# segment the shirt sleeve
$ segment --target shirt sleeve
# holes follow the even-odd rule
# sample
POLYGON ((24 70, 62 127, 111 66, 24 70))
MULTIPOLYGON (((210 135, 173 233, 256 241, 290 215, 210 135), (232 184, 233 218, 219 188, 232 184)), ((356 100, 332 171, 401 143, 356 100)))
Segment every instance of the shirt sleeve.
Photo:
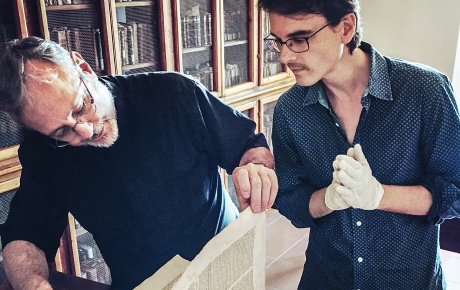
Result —
POLYGON ((60 244, 60 239, 67 224, 67 211, 63 210, 62 204, 50 194, 53 190, 48 185, 47 179, 44 173, 46 169, 40 168, 39 155, 36 151, 26 155, 21 145, 19 150, 19 154, 22 166, 21 181, 21 186, 11 201, 9 213, 6 221, 0 228, 0 234, 3 247, 12 241, 17 240, 24 240, 30 242, 42 250, 45 254, 48 262, 54 261, 57 250, 60 244))
POLYGON ((293 148, 291 131, 286 120, 281 107, 281 102, 278 102, 275 108, 273 128, 273 142, 275 161, 275 170, 278 176, 279 188, 276 200, 276 204, 280 212, 290 220, 294 226, 300 228, 307 227, 311 227, 315 225, 314 221, 309 212, 309 205, 312 194, 319 189, 314 187, 305 176, 305 169, 299 157, 293 148))
POLYGON ((199 114, 198 121, 201 126, 204 126, 207 136, 211 143, 212 150, 217 160, 218 165, 231 173, 238 166, 241 159, 245 152, 251 148, 262 147, 269 148, 264 135, 255 133, 256 124, 246 116, 222 102, 213 95, 202 85, 196 82, 194 92, 198 104, 199 114))
POLYGON ((435 82, 429 82, 427 91, 432 93, 427 96, 423 103, 422 114, 422 137, 421 135, 423 157, 426 164, 426 172, 421 184, 431 192, 433 202, 428 214, 429 221, 433 223, 438 223, 447 218, 460 217, 460 122, 458 109, 451 84, 445 76, 439 75, 439 79, 435 82))

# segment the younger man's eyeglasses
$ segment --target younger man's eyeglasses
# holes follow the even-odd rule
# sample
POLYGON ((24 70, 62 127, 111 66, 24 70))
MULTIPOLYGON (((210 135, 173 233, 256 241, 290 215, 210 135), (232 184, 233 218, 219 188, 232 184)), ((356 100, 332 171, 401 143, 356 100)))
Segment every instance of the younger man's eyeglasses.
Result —
POLYGON ((275 52, 280 53, 282 45, 285 44, 292 52, 299 53, 305 52, 309 50, 309 39, 332 23, 329 22, 308 36, 306 37, 296 37, 288 39, 284 42, 279 38, 275 38, 272 34, 264 38, 265 43, 269 49, 275 52))

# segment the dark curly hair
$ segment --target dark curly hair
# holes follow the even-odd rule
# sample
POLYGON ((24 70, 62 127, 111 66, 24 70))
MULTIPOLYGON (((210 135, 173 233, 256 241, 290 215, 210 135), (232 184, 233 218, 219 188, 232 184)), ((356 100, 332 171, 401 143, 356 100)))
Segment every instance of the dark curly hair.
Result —
POLYGON ((360 16, 360 6, 358 0, 259 0, 258 8, 269 13, 274 13, 286 16, 302 14, 321 14, 334 26, 338 24, 342 18, 344 16, 349 13, 354 13, 357 20, 355 34, 352 39, 347 45, 351 54, 358 46, 359 46, 362 38, 362 33, 363 33, 360 16))

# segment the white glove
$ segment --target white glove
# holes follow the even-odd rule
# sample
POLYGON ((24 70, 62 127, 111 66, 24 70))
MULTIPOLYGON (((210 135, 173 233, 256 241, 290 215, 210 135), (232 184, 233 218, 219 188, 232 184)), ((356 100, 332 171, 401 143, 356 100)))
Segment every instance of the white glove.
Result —
POLYGON ((381 184, 377 181, 373 175, 370 167, 360 145, 358 143, 353 149, 348 151, 347 156, 343 155, 338 155, 332 166, 335 168, 334 177, 340 185, 335 188, 335 191, 340 194, 343 199, 352 207, 367 210, 371 210, 376 209, 379 205, 384 193, 384 190, 381 184), (349 155, 354 154, 354 159, 349 155))
POLYGON ((350 206, 343 198, 340 194, 336 192, 335 188, 339 185, 338 183, 333 181, 332 184, 327 187, 325 197, 325 203, 328 208, 332 210, 342 210, 350 207, 350 206))
MULTIPOLYGON (((328 208, 332 210, 341 210, 351 207, 336 190, 336 188, 340 185, 339 181, 337 177, 337 172, 339 169, 336 162, 334 160, 333 166, 334 170, 333 175, 333 179, 332 184, 327 187, 325 197, 325 203, 328 208)), ((353 156, 353 151, 349 151, 354 149, 350 148, 347 153, 348 156, 353 156)))

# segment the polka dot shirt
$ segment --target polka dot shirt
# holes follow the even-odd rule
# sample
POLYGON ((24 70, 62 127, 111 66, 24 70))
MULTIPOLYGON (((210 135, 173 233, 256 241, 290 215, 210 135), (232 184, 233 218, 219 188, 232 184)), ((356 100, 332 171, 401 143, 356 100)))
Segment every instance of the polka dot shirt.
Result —
POLYGON ((440 261, 438 240, 439 224, 443 219, 452 217, 460 213, 460 120, 451 85, 446 77, 429 67, 383 56, 367 43, 362 43, 361 49, 371 55, 371 74, 368 86, 362 98, 363 107, 353 144, 349 144, 343 129, 328 102, 320 83, 307 88, 296 84, 280 98, 275 109, 273 131, 273 144, 280 189, 276 202, 279 209, 296 227, 311 227, 310 240, 306 255, 306 262, 299 289, 446 289, 445 280, 440 261), (313 219, 308 210, 312 192, 332 184, 332 162, 338 154, 346 154, 347 149, 357 143, 361 144, 375 177, 384 185, 422 185, 429 190, 433 198, 433 204, 427 216, 415 216, 376 210, 367 211, 353 208, 333 212, 321 218, 313 219))

